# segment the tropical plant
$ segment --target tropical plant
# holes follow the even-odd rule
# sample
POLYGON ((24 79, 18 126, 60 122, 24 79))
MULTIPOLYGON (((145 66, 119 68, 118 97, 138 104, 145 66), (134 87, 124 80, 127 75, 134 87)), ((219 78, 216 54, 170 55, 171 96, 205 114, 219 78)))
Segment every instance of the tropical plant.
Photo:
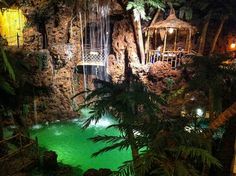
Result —
POLYGON ((138 50, 141 64, 145 64, 145 59, 144 44, 143 37, 141 19, 146 20, 150 19, 147 14, 147 11, 152 11, 157 8, 159 8, 163 10, 164 6, 164 4, 162 0, 135 0, 131 1, 121 0, 117 0, 117 1, 123 8, 125 10, 129 12, 131 11, 133 13, 129 13, 129 18, 132 25, 133 23, 133 28, 135 36, 136 43, 138 50))
POLYGON ((198 171, 197 165, 212 165, 221 166, 215 158, 211 156, 210 151, 209 140, 205 139, 199 132, 193 132, 189 133, 184 130, 184 126, 188 123, 182 121, 182 119, 164 119, 161 114, 160 105, 163 105, 164 101, 161 97, 148 91, 140 82, 132 80, 131 82, 125 82, 117 84, 102 81, 98 81, 101 87, 92 91, 87 91, 88 95, 84 104, 80 108, 91 107, 91 116, 85 121, 84 125, 85 129, 93 121, 97 122, 104 114, 109 113, 116 119, 117 123, 110 126, 107 128, 116 128, 121 132, 121 136, 96 136, 90 139, 95 142, 105 142, 109 145, 93 154, 93 157, 117 148, 121 150, 130 148, 134 160, 125 162, 116 174, 119 175, 138 175, 142 176, 146 173, 169 175, 189 175, 193 174, 197 175, 198 171))
MULTIPOLYGON (((140 154, 137 171, 140 175, 144 175, 148 173, 148 175, 165 175, 167 176, 172 175, 181 176, 196 175, 200 175, 204 173, 204 166, 210 167, 214 165, 218 167, 222 167, 218 160, 211 155, 211 149, 210 140, 204 137, 204 133, 202 133, 198 130, 193 130, 190 132, 185 131, 184 128, 188 121, 183 122, 183 119, 172 119, 172 121, 159 121, 159 123, 151 126, 152 130, 148 129, 151 131, 155 131, 155 136, 146 145, 149 147, 140 154)), ((127 173, 133 173, 132 161, 124 163, 124 164, 117 173, 117 175, 124 175, 127 173)), ((150 136, 145 135, 144 138, 150 139, 150 136)))
POLYGON ((226 124, 226 122, 230 120, 230 118, 234 117, 235 115, 236 117, 236 102, 233 103, 233 104, 226 109, 210 123, 210 126, 209 126, 211 130, 215 130, 222 126, 226 124))
POLYGON ((87 92, 89 94, 85 100, 85 104, 81 108, 87 107, 91 108, 91 116, 84 122, 84 127, 88 127, 91 122, 93 121, 97 122, 104 114, 109 113, 117 120, 117 124, 114 124, 109 127, 114 127, 119 129, 123 135, 118 137, 114 136, 98 136, 92 139, 95 141, 109 141, 114 143, 113 145, 105 148, 94 154, 96 155, 108 151, 115 148, 119 148, 121 149, 131 147, 132 154, 134 163, 135 166, 139 157, 139 150, 143 147, 139 143, 139 137, 135 135, 136 132, 148 123, 152 123, 160 111, 159 106, 163 101, 162 98, 148 91, 141 83, 136 81, 128 82, 124 82, 120 84, 111 83, 98 80, 96 81, 101 84, 101 88, 97 88, 96 90, 87 92))
POLYGON ((210 113, 210 117, 212 118, 218 115, 222 112, 222 99, 224 96, 226 80, 230 78, 231 76, 231 78, 235 77, 236 72, 234 70, 224 69, 224 67, 222 67, 223 61, 227 60, 229 57, 226 55, 216 55, 212 56, 197 56, 193 58, 193 62, 191 63, 186 66, 195 70, 191 77, 192 78, 190 82, 189 82, 191 91, 192 90, 199 90, 204 91, 209 98, 209 105, 208 109, 210 113))

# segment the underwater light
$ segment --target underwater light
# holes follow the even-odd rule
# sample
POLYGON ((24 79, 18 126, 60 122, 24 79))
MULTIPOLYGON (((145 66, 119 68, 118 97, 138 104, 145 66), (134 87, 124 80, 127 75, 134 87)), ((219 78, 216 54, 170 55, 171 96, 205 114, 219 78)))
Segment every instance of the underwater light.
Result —
POLYGON ((201 108, 197 108, 196 111, 196 115, 200 117, 202 117, 204 113, 204 112, 201 108))
POLYGON ((112 120, 111 120, 107 118, 104 118, 100 119, 100 120, 96 122, 97 121, 92 121, 90 125, 92 127, 96 127, 94 126, 98 127, 102 127, 105 128, 111 125, 112 125, 112 120))

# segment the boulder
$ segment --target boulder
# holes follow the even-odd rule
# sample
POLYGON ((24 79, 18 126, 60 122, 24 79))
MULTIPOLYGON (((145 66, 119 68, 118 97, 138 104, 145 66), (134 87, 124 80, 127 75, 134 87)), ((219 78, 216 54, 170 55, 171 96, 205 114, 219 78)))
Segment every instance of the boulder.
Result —
POLYGON ((54 170, 56 169, 58 165, 57 160, 58 154, 57 156, 56 152, 52 151, 45 151, 43 155, 43 165, 44 169, 49 170, 54 170))
POLYGON ((85 176, 99 176, 99 171, 95 169, 89 169, 82 175, 85 176))
POLYGON ((112 171, 110 169, 102 168, 100 169, 99 170, 99 176, 108 176, 112 175, 112 171))

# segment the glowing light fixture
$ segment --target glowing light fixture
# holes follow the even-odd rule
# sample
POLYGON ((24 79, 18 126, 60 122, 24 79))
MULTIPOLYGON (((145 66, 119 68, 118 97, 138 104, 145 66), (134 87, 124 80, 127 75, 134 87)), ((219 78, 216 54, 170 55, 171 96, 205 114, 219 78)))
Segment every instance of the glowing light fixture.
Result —
POLYGON ((235 49, 236 48, 236 44, 234 40, 230 45, 230 46, 231 49, 235 49))
POLYGON ((93 55, 99 55, 99 52, 95 51, 90 51, 90 53, 88 54, 93 55))
POLYGON ((174 31, 174 29, 173 28, 169 28, 168 31, 171 35, 174 31))
POLYGON ((196 115, 200 117, 202 117, 204 113, 204 112, 201 108, 197 108, 196 111, 196 115))

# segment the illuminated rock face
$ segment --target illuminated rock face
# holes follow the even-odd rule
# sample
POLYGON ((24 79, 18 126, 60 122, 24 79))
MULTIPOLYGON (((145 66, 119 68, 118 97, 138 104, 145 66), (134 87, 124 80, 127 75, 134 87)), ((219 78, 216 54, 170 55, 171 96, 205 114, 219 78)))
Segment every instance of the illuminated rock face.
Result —
POLYGON ((174 70, 170 67, 172 66, 166 62, 165 62, 158 61, 151 65, 148 74, 148 78, 147 76, 148 81, 146 81, 147 85, 149 88, 149 89, 158 94, 160 94, 164 91, 173 88, 175 82, 179 79, 180 79, 181 73, 181 71, 174 70))
MULTIPOLYGON (((36 104, 38 122, 43 121, 52 121, 58 119, 72 118, 77 115, 73 110, 71 97, 79 91, 76 86, 81 84, 74 82, 74 69, 76 68, 77 62, 80 56, 80 36, 79 34, 80 30, 79 26, 80 22, 78 17, 74 18, 73 13, 73 8, 67 6, 61 3, 59 3, 46 9, 48 16, 44 21, 44 25, 39 21, 35 20, 38 9, 45 5, 45 1, 36 0, 38 1, 32 1, 30 5, 22 8, 28 20, 30 26, 24 29, 24 43, 23 48, 28 51, 32 51, 32 55, 28 58, 26 57, 27 62, 30 62, 32 67, 32 72, 34 72, 29 79, 37 86, 47 87, 50 91, 49 95, 37 97, 36 104), (35 72, 33 68, 37 66, 37 58, 43 64, 43 68, 35 72)), ((29 118, 29 123, 36 123, 33 116, 29 118)))
POLYGON ((15 9, 4 9, 0 15, 0 32, 1 36, 7 40, 9 46, 13 46, 22 45, 23 43, 23 32, 22 32, 26 22, 26 19, 21 10, 15 9))

